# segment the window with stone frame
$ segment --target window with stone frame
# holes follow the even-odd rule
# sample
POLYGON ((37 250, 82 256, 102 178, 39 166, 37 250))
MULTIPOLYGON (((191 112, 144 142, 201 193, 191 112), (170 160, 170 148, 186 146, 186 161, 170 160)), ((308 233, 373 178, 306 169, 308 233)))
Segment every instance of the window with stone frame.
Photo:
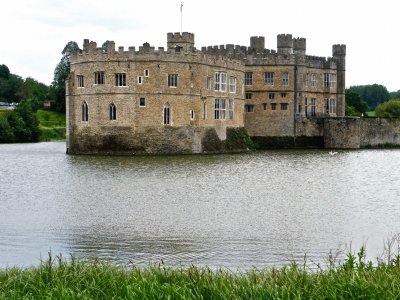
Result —
POLYGON ((265 72, 264 75, 264 81, 265 85, 274 85, 274 72, 265 72))
POLYGON ((81 108, 82 118, 82 122, 88 122, 88 106, 86 101, 83 101, 81 108))
POLYGON ((215 103, 214 116, 215 120, 225 120, 226 116, 226 99, 222 98, 215 98, 215 103))
POLYGON ((84 87, 84 76, 82 75, 77 75, 77 82, 78 82, 77 86, 80 87, 84 87))
POLYGON ((146 105, 146 99, 143 97, 142 96, 139 100, 139 106, 141 107, 145 107, 146 105))
POLYGON ((269 95, 268 96, 269 100, 274 100, 275 98, 275 93, 271 92, 267 94, 269 95))
POLYGON ((175 88, 178 86, 178 74, 168 74, 168 87, 175 88))
POLYGON ((105 84, 104 76, 105 72, 103 71, 98 71, 94 73, 94 83, 97 85, 101 85, 105 84))
POLYGON ((246 104, 245 107, 245 112, 248 113, 254 112, 254 105, 250 104, 246 104))
POLYGON ((211 77, 207 77, 207 89, 210 90, 211 90, 212 86, 212 78, 211 77))
POLYGON ((271 103, 271 110, 276 110, 276 103, 271 103))
POLYGON ((289 85, 289 74, 288 72, 284 72, 283 75, 282 80, 282 84, 285 86, 289 85))
POLYGON ((280 106, 281 110, 288 110, 288 103, 281 103, 280 106))
POLYGON ((316 98, 311 98, 311 116, 316 116, 316 98))
POLYGON ((116 120, 117 116, 117 112, 116 107, 114 103, 111 103, 109 107, 109 120, 116 120))
POLYGON ((227 84, 227 74, 224 72, 216 72, 215 75, 215 91, 217 91, 226 92, 227 84))
POLYGON ((312 87, 316 87, 317 85, 317 75, 316 73, 312 73, 311 76, 311 85, 312 87))
POLYGON ((163 110, 163 124, 166 125, 170 125, 171 123, 171 111, 170 106, 168 103, 164 105, 163 110))
POLYGON ((126 73, 116 73, 115 76, 115 86, 123 87, 121 86, 127 86, 126 79, 126 73))
POLYGON ((233 120, 234 116, 234 99, 229 99, 229 119, 232 120, 233 120))
POLYGON ((252 99, 252 93, 245 93, 245 99, 248 100, 252 99))
POLYGON ((232 93, 236 93, 236 77, 231 76, 230 78, 229 76, 229 92, 232 93))
POLYGON ((245 72, 245 80, 244 84, 247 85, 252 85, 253 83, 253 73, 251 72, 245 72))
POLYGON ((144 84, 143 83, 143 76, 137 76, 137 83, 140 85, 144 84))

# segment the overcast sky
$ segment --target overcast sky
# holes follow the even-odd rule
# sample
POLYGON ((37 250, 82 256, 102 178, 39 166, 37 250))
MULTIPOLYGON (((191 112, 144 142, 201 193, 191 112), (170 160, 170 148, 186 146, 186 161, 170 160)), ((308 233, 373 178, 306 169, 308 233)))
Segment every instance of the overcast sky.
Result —
MULTIPOLYGON (((289 33, 296 37, 303 37, 307 39, 307 55, 331 56, 332 44, 347 44, 347 61, 346 86, 377 83, 385 85, 390 92, 400 90, 400 25, 399 18, 400 4, 397 0, 365 1, 345 0, 322 1, 318 0, 293 0, 279 1, 257 0, 240 1, 226 0, 183 0, 183 30, 195 33, 195 45, 199 50, 201 46, 229 44, 249 45, 250 36, 265 36, 267 49, 276 49, 276 34, 289 33)), ((0 3, 0 64, 6 64, 12 73, 25 77, 32 77, 46 84, 50 84, 53 78, 54 69, 61 57, 61 52, 68 41, 76 41, 82 49, 83 39, 87 38, 100 44, 107 40, 114 40, 117 47, 139 46, 146 42, 156 47, 166 47, 167 32, 177 32, 181 30, 180 0, 119 0, 115 1, 91 0, 13 0, 0 3)))

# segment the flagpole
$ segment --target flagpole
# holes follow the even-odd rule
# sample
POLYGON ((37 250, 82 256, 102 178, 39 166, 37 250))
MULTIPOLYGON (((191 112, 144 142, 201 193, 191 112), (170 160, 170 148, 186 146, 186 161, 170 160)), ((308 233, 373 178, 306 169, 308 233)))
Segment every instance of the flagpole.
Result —
POLYGON ((181 15, 181 35, 182 33, 182 16, 183 12, 182 11, 183 5, 182 2, 180 7, 181 15))

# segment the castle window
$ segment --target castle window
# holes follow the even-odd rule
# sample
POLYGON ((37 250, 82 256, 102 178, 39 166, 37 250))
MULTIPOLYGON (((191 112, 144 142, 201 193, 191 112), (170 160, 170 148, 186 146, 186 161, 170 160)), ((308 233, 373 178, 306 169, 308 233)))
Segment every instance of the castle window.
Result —
POLYGON ((265 72, 264 75, 264 81, 265 85, 274 85, 274 72, 265 72))
POLYGON ((203 120, 206 120, 207 112, 207 104, 205 101, 203 104, 203 120))
POLYGON ((143 77, 142 76, 138 76, 137 78, 137 82, 140 86, 143 82, 143 77))
POLYGON ((276 99, 275 98, 275 93, 269 93, 268 95, 270 100, 276 99))
POLYGON ((301 104, 300 101, 297 105, 296 109, 296 113, 299 114, 301 113, 301 104))
POLYGON ((271 103, 271 110, 276 110, 276 103, 271 103))
POLYGON ((116 73, 115 76, 115 86, 126 86, 126 73, 116 73))
POLYGON ((263 109, 266 110, 267 108, 267 103, 263 103, 263 109))
POLYGON ((254 105, 245 105, 245 112, 247 113, 254 112, 254 105))
POLYGON ((304 76, 305 86, 308 87, 309 85, 309 74, 308 73, 304 74, 304 76))
POLYGON ((281 103, 280 106, 281 106, 281 110, 288 110, 288 103, 281 103))
POLYGON ((171 112, 169 104, 166 104, 163 109, 163 124, 166 125, 170 125, 171 123, 171 112))
POLYGON ((316 98, 311 98, 311 116, 316 116, 316 98))
POLYGON ((140 98, 139 101, 139 106, 141 107, 145 107, 146 105, 146 103, 145 98, 140 98))
POLYGON ((104 83, 104 73, 103 71, 99 71, 94 73, 94 83, 99 85, 103 85, 104 83))
POLYGON ((207 89, 210 90, 211 90, 212 83, 211 82, 211 77, 207 77, 207 89))
POLYGON ((244 84, 247 85, 252 85, 253 83, 253 73, 251 72, 245 72, 245 80, 244 84))
POLYGON ((336 87, 336 74, 324 73, 324 87, 332 87, 332 88, 336 87))
POLYGON ((283 75, 282 80, 283 78, 282 84, 286 86, 289 85, 289 74, 288 72, 284 72, 283 75))
POLYGON ((226 91, 227 83, 227 74, 223 72, 216 72, 215 75, 215 91, 219 91, 224 92, 226 91))
POLYGON ((281 93, 281 98, 286 98, 287 94, 288 93, 281 93))
POLYGON ((195 111, 194 110, 190 110, 190 120, 195 120, 195 111))
POLYGON ((252 99, 252 93, 245 93, 245 99, 248 100, 252 99))
POLYGON ((177 87, 178 83, 178 74, 169 74, 168 77, 168 87, 177 87))
POLYGON ((81 108, 82 116, 82 121, 84 122, 88 122, 88 106, 86 101, 83 101, 81 108))
POLYGON ((317 85, 317 76, 314 72, 312 75, 311 73, 311 86, 314 87, 317 85))
POLYGON ((306 118, 308 115, 308 100, 309 99, 305 98, 305 114, 306 118))
POLYGON ((236 77, 230 77, 229 80, 229 92, 232 93, 236 93, 236 77))
POLYGON ((325 98, 324 101, 324 112, 327 114, 335 114, 336 112, 336 99, 331 99, 325 98))
POLYGON ((234 116, 234 99, 229 99, 229 119, 232 120, 233 120, 234 116))
POLYGON ((84 76, 82 75, 78 75, 77 77, 78 85, 76 86, 80 87, 84 87, 84 76))
POLYGON ((144 70, 144 75, 145 77, 149 77, 149 70, 147 69, 144 70))
POLYGON ((111 105, 110 103, 109 110, 109 119, 112 120, 116 120, 116 106, 112 103, 111 105))
POLYGON ((225 99, 217 98, 215 100, 215 119, 218 120, 224 120, 225 118, 226 106, 225 99))

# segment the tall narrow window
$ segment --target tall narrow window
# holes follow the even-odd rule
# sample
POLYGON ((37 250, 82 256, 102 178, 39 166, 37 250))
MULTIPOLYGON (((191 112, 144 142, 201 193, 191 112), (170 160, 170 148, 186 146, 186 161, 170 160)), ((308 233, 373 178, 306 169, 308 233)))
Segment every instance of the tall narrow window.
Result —
POLYGON ((190 110, 190 120, 195 120, 195 111, 194 110, 190 110))
POLYGON ((305 98, 305 114, 306 118, 308 115, 308 100, 309 99, 305 98))
POLYGON ((326 98, 324 100, 324 113, 329 114, 329 100, 330 99, 326 98))
POLYGON ((145 77, 149 77, 149 70, 147 69, 144 70, 144 75, 145 77))
POLYGON ((229 79, 229 92, 232 93, 236 93, 236 77, 232 77, 232 75, 229 79))
POLYGON ((314 72, 312 75, 311 73, 311 86, 314 87, 317 85, 317 76, 314 72))
POLYGON ((82 106, 82 120, 83 122, 87 122, 88 120, 88 106, 86 101, 83 101, 82 106))
POLYGON ((126 86, 126 73, 116 73, 115 76, 115 86, 126 86))
POLYGON ((308 73, 304 74, 304 76, 305 86, 308 87, 309 85, 309 74, 308 73))
POLYGON ((205 101, 203 104, 203 120, 206 120, 207 114, 207 104, 205 101))
POLYGON ((104 72, 102 71, 97 71, 99 72, 95 72, 94 75, 95 79, 94 77, 95 84, 102 85, 104 84, 104 72))
POLYGON ((219 91, 224 92, 226 91, 227 83, 227 74, 223 72, 216 72, 215 75, 215 91, 219 91))
POLYGON ((171 112, 169 104, 167 103, 168 104, 164 105, 163 112, 163 124, 166 125, 170 125, 171 123, 171 112))
POLYGON ((329 108, 330 108, 329 112, 332 114, 336 114, 336 99, 329 99, 329 104, 330 102, 329 108))
POLYGON ((145 107, 146 105, 146 99, 142 97, 139 99, 139 106, 141 107, 145 107))
POLYGON ((245 72, 245 80, 244 84, 247 85, 252 85, 253 83, 253 73, 251 72, 245 72))
POLYGON ((109 119, 112 120, 116 120, 116 115, 117 111, 116 110, 116 106, 112 103, 111 105, 110 103, 109 110, 109 119))
POLYGON ((327 73, 324 73, 324 87, 328 87, 330 86, 329 79, 329 75, 331 74, 327 73))
POLYGON ((316 98, 311 98, 311 116, 316 116, 316 98))
POLYGON ((84 87, 84 76, 82 75, 78 75, 77 78, 78 83, 78 87, 84 87))
POLYGON ((234 116, 234 99, 229 99, 229 119, 232 120, 233 120, 234 116))
POLYGON ((329 79, 330 83, 330 87, 335 88, 336 86, 336 74, 330 74, 330 78, 329 79))
POLYGON ((226 106, 225 99, 217 98, 215 100, 215 119, 218 120, 224 120, 225 118, 226 106))
POLYGON ((207 89, 210 90, 211 90, 212 82, 211 81, 211 77, 207 77, 207 89))
POLYGON ((138 76, 137 78, 137 82, 139 85, 143 84, 143 76, 138 76))
POLYGON ((282 84, 286 86, 289 85, 289 74, 288 72, 284 72, 283 75, 282 80, 283 78, 282 84))
POLYGON ((168 77, 168 87, 177 87, 178 83, 178 74, 169 74, 168 77))
POLYGON ((264 81, 265 85, 274 85, 274 72, 265 72, 264 75, 264 81))

